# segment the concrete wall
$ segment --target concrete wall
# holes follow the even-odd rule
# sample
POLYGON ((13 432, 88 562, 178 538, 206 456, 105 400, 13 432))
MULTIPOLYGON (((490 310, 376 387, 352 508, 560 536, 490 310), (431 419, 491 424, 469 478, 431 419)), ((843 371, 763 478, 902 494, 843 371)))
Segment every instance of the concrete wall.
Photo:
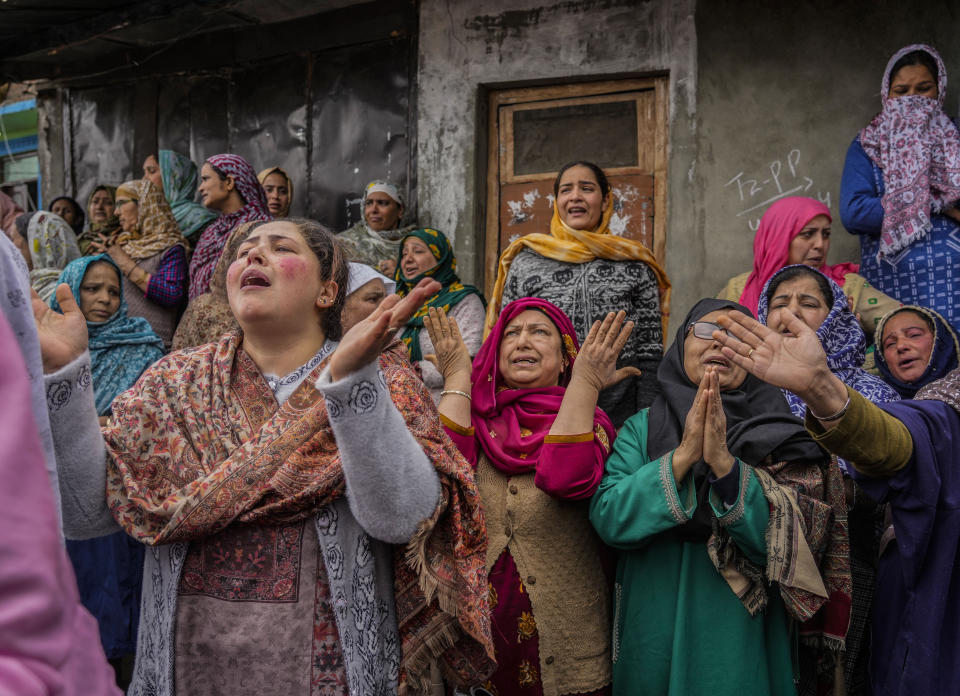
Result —
MULTIPOLYGON (((732 275, 751 269, 753 230, 766 205, 760 205, 784 192, 801 187, 795 195, 808 195, 828 203, 833 213, 833 237, 828 262, 859 260, 859 239, 843 230, 838 211, 840 183, 846 151, 854 137, 880 109, 880 82, 888 58, 901 47, 913 43, 929 43, 943 52, 949 75, 960 76, 960 52, 953 48, 960 33, 960 14, 955 0, 929 0, 920 6, 909 3, 865 1, 838 3, 821 1, 789 4, 714 0, 698 4, 696 21, 699 59, 697 90, 697 147, 698 215, 705 223, 696 230, 693 242, 710 248, 710 262, 702 269, 685 269, 675 254, 668 259, 674 283, 713 293, 732 275)), ((957 117, 956 89, 947 92, 946 113, 957 117)), ((690 233, 671 226, 671 239, 690 233)), ((684 288, 680 294, 692 299, 693 294, 684 288)), ((677 311, 688 303, 678 300, 677 311)))
MULTIPOLYGON (((480 0, 476 2, 458 2, 454 0, 422 0, 420 11, 417 168, 420 222, 442 229, 453 237, 459 266, 466 280, 481 283, 480 271, 484 244, 481 212, 486 182, 477 180, 478 159, 485 161, 486 151, 477 151, 478 134, 485 133, 487 123, 483 114, 482 86, 517 86, 530 82, 562 83, 586 76, 606 76, 670 71, 669 229, 686 230, 696 226, 694 191, 686 181, 694 159, 696 72, 696 46, 692 0, 568 0, 547 4, 524 0, 480 0)), ((668 232, 668 260, 673 245, 668 232)))
MULTIPOLYGON (((960 75, 960 51, 949 50, 960 30, 960 17, 955 0, 929 0, 920 11, 909 3, 871 0, 837 3, 824 0, 790 4, 735 0, 684 1, 654 0, 570 0, 548 4, 531 0, 421 1, 417 171, 420 220, 452 234, 464 278, 480 283, 483 246, 485 182, 477 180, 478 159, 487 157, 478 147, 486 128, 481 87, 571 81, 579 77, 669 71, 671 88, 668 173, 667 268, 674 285, 673 318, 677 322, 698 298, 716 293, 729 277, 751 268, 753 231, 768 202, 787 191, 824 199, 834 213, 834 237, 830 261, 859 260, 858 240, 844 231, 837 210, 840 180, 846 149, 854 136, 880 108, 879 84, 886 61, 901 45, 928 42, 943 49, 949 74, 960 75)), ((956 116, 957 99, 948 93, 947 112, 956 116)))

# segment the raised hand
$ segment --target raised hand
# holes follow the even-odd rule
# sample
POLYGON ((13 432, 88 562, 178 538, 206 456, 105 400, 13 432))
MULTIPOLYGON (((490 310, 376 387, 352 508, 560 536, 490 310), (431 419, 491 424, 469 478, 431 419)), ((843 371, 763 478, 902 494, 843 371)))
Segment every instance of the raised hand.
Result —
POLYGON ((88 346, 88 333, 85 319, 67 284, 60 284, 56 289, 56 299, 64 313, 58 313, 47 306, 35 291, 31 292, 31 301, 38 333, 44 373, 53 373, 70 363, 84 353, 88 346))
POLYGON ((797 394, 815 413, 825 415, 839 412, 847 399, 846 387, 830 370, 821 344, 815 333, 787 309, 781 309, 781 322, 794 336, 778 334, 741 312, 733 311, 718 318, 717 322, 734 335, 729 336, 720 331, 714 332, 714 339, 721 343, 723 355, 764 381, 797 394))
POLYGON ((455 319, 448 317, 443 309, 431 307, 424 319, 424 324, 434 348, 436 354, 424 356, 426 360, 435 366, 446 382, 452 377, 465 375, 469 379, 472 369, 472 362, 467 348, 460 333, 458 325, 455 319))
POLYGON ((735 462, 727 447, 726 440, 727 425, 719 387, 719 378, 715 368, 709 368, 704 376, 702 382, 708 384, 705 398, 706 409, 703 432, 703 459, 710 467, 714 475, 719 478, 729 473, 735 462))
POLYGON ((409 320, 429 297, 437 293, 442 286, 436 281, 425 277, 409 294, 401 299, 398 295, 392 294, 383 300, 374 312, 351 328, 342 338, 331 359, 329 368, 332 380, 336 381, 376 360, 381 352, 393 339, 398 328, 409 320))
POLYGON ((616 362, 634 327, 634 321, 623 322, 627 313, 622 310, 616 314, 610 313, 601 321, 595 321, 581 347, 574 364, 572 378, 585 380, 599 392, 627 377, 640 375, 641 371, 633 366, 616 369, 616 362))
POLYGON ((703 446, 705 422, 707 406, 707 379, 702 379, 693 403, 685 419, 683 435, 681 442, 674 452, 672 462, 674 478, 678 483, 686 476, 693 464, 703 458, 703 446))

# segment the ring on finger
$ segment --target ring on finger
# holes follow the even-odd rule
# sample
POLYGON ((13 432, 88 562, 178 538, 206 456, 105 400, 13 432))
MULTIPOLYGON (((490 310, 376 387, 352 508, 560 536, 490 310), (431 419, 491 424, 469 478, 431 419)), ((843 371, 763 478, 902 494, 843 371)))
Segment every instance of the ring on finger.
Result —
POLYGON ((750 358, 751 358, 752 355, 756 349, 757 348, 752 347, 745 357, 750 358))

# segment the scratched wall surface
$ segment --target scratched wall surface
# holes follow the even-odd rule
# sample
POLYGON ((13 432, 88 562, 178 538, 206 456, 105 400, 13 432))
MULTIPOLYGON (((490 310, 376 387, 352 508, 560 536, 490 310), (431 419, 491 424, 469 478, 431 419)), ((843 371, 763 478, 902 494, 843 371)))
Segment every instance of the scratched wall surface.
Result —
POLYGON ((449 0, 422 0, 420 7, 417 174, 420 220, 452 235, 460 269, 468 281, 481 283, 486 183, 478 178, 478 167, 486 158, 485 145, 477 149, 487 126, 483 87, 569 82, 579 79, 670 72, 670 142, 667 258, 670 265, 673 230, 696 230, 695 212, 698 186, 687 183, 687 172, 692 167, 696 76, 696 51, 693 16, 694 0, 557 0, 545 3, 526 0, 478 0, 472 3, 449 0))
MULTIPOLYGON (((844 159, 852 139, 880 109, 880 82, 888 57, 904 44, 930 42, 944 52, 949 76, 960 76, 960 52, 951 49, 960 30, 960 21, 955 2, 935 0, 923 3, 922 13, 908 3, 863 1, 836 3, 818 0, 781 6, 738 0, 714 0, 698 3, 696 20, 699 58, 698 101, 699 174, 706 183, 702 204, 707 214, 706 240, 712 261, 704 269, 703 291, 716 292, 731 276, 751 269, 752 241, 760 216, 771 202, 787 195, 807 195, 824 201, 833 212, 833 236, 828 262, 859 260, 858 238, 846 232, 839 219, 838 202, 844 159)), ((957 97, 948 90, 947 113, 957 115, 957 97)))

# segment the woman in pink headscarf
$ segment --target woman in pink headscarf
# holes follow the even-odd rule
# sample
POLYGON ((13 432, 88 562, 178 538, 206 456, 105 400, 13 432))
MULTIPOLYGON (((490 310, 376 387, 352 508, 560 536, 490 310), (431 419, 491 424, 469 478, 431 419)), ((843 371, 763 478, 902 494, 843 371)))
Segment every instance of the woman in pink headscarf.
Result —
POLYGON ((599 484, 615 433, 612 422, 597 405, 598 391, 637 371, 634 367, 614 368, 633 326, 622 311, 595 322, 580 348, 571 320, 553 304, 538 298, 521 298, 505 306, 472 363, 455 321, 433 307, 424 321, 436 351, 435 359, 445 382, 438 407, 445 429, 474 468, 487 523, 490 614, 498 668, 485 685, 492 693, 601 696, 610 693, 611 649, 608 584, 601 565, 602 547, 587 518, 587 504, 599 484))
POLYGON ((716 297, 721 299, 739 302, 756 314, 761 291, 769 279, 784 266, 802 264, 813 267, 839 284, 843 289, 867 336, 872 338, 876 324, 885 313, 899 306, 899 302, 874 288, 858 273, 859 265, 854 263, 827 264, 832 220, 829 208, 821 202, 807 197, 794 196, 781 199, 770 206, 761 219, 753 244, 754 256, 753 269, 732 278, 716 297))
POLYGON ((259 220, 272 220, 273 216, 269 213, 265 196, 254 169, 243 157, 230 154, 213 155, 205 161, 201 169, 199 191, 201 201, 206 208, 218 213, 218 217, 207 226, 202 233, 190 261, 189 272, 190 277, 189 296, 190 300, 208 291, 211 277, 230 233, 241 223, 259 220))
POLYGON ((15 221, 18 216, 24 213, 24 210, 8 195, 0 191, 0 229, 7 234, 7 236, 12 238, 16 230, 15 221))

